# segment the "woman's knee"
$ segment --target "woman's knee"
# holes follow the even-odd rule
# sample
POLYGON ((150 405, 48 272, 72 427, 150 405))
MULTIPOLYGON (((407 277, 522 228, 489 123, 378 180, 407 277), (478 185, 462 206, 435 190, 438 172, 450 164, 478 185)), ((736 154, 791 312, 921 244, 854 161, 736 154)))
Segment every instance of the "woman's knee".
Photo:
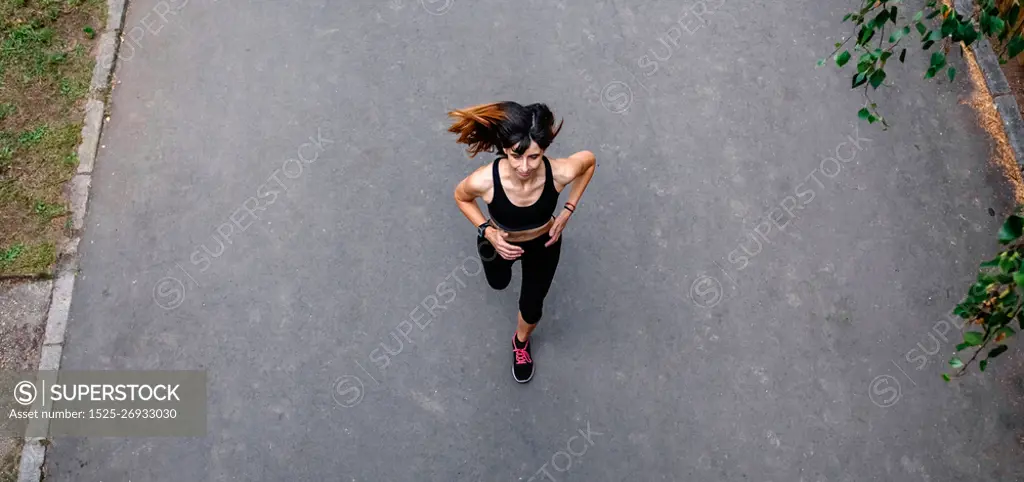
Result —
POLYGON ((532 302, 529 300, 525 300, 521 299, 519 304, 520 314, 524 322, 530 325, 534 325, 538 323, 542 317, 543 311, 543 307, 542 302, 532 302))
POLYGON ((485 276, 490 287, 496 290, 503 290, 509 286, 511 279, 511 272, 509 272, 508 276, 502 276, 495 274, 487 273, 487 275, 485 276))

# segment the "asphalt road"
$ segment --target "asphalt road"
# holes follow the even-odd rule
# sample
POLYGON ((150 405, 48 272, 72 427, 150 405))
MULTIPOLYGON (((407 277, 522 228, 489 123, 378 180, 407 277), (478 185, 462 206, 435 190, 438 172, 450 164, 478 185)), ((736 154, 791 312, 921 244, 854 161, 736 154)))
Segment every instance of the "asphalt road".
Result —
POLYGON ((1012 196, 986 160, 993 146, 962 99, 972 88, 968 79, 922 81, 925 57, 913 54, 877 98, 894 127, 887 132, 855 121, 862 93, 849 90, 849 73, 814 66, 835 43, 851 1, 566 2, 525 1, 257 2, 132 0, 112 104, 95 172, 62 368, 206 370, 209 378, 208 435, 202 438, 54 438, 46 463, 47 481, 398 481, 509 480, 782 482, 1020 480, 1018 400, 1024 392, 1013 355, 984 374, 947 386, 939 377, 956 341, 945 317, 966 290, 976 265, 995 251, 994 236, 1012 196), (446 131, 446 109, 504 99, 547 103, 566 126, 548 153, 557 157, 588 148, 599 158, 596 175, 565 232, 562 261, 533 343, 538 373, 528 385, 515 384, 509 372, 519 273, 505 292, 490 291, 473 258, 475 232, 451 199, 454 183, 491 157, 469 159, 446 131))

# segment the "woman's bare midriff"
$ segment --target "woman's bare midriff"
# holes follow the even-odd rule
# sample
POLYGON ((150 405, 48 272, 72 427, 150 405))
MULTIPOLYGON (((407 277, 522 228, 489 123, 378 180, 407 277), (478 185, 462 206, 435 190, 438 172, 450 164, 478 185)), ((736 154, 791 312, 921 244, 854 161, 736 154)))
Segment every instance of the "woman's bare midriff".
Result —
MULTIPOLYGON (((544 225, 533 229, 518 231, 507 231, 508 237, 504 239, 509 242, 523 242, 532 240, 540 237, 547 233, 550 229, 552 224, 555 222, 553 218, 544 225)), ((498 229, 502 229, 502 228, 492 221, 492 226, 498 229)))

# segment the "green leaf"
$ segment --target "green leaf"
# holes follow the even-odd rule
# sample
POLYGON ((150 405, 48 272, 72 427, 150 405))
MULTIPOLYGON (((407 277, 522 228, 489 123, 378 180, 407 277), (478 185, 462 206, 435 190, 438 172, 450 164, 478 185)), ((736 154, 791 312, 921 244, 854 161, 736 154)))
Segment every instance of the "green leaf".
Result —
POLYGON ((1001 311, 992 314, 986 321, 985 324, 986 326, 999 327, 1005 325, 1011 321, 1007 313, 1001 311))
POLYGON ((1014 58, 1024 50, 1024 37, 1018 34, 1012 37, 1008 44, 1007 49, 1007 54, 1010 59, 1014 58))
POLYGON ((1011 311, 1013 307, 1017 306, 1019 298, 1016 291, 1010 291, 1010 293, 1006 296, 1000 300, 1000 306, 1011 311))
POLYGON ((889 42, 892 43, 896 43, 903 37, 910 34, 911 30, 909 26, 907 26, 902 29, 898 29, 894 31, 890 37, 889 42))
POLYGON ((946 58, 943 52, 934 52, 931 57, 930 65, 937 70, 943 68, 946 63, 946 58))
POLYGON ((954 356, 949 362, 950 366, 954 368, 954 369, 958 368, 962 368, 964 365, 962 361, 959 357, 954 356))
POLYGON ((999 257, 997 262, 1000 269, 1002 273, 1007 274, 1017 270, 1017 263, 1009 258, 999 257))
POLYGON ((881 58, 880 58, 883 66, 883 68, 885 63, 893 54, 893 53, 889 51, 887 51, 882 53, 881 58))
POLYGON ((858 116, 860 119, 867 120, 871 114, 867 108, 863 108, 858 111, 858 116))
POLYGON ((924 43, 922 47, 923 50, 928 50, 931 46, 935 44, 935 41, 933 41, 929 40, 924 43))
POLYGON ((981 282, 973 283, 969 289, 969 295, 974 296, 981 296, 986 294, 987 285, 981 282))
MULTIPOLYGON (((1016 25, 1021 10, 1021 6, 1015 2, 1011 8, 1010 8, 1006 17, 1006 23, 1011 27, 1016 25)), ((1010 31, 1009 29, 1004 31, 1004 35, 1010 31)))
POLYGON ((859 86, 864 84, 867 80, 866 73, 862 72, 857 74, 853 78, 852 87, 850 88, 855 88, 859 86))
POLYGON ((920 35, 924 36, 927 30, 926 26, 923 23, 919 22, 915 26, 920 35))
POLYGON ((852 13, 848 13, 842 18, 842 22, 845 22, 850 19, 853 15, 852 13))
POLYGON ((1016 257, 1005 256, 1005 252, 998 257, 999 261, 999 267, 1001 271, 1005 274, 1010 274, 1019 270, 1021 265, 1021 260, 1016 257))
POLYGON ((850 60, 851 56, 850 51, 845 51, 836 57, 836 63, 838 67, 842 67, 850 60))
POLYGON ((978 39, 979 34, 974 28, 972 24, 968 23, 962 23, 957 32, 957 37, 968 46, 978 39))
POLYGON ((990 260, 984 262, 979 265, 979 268, 986 268, 1000 266, 1001 262, 1001 258, 997 257, 990 260))
POLYGON ((990 23, 991 31, 990 35, 997 36, 1002 33, 1005 28, 1005 24, 1003 20, 996 16, 992 16, 990 23))
POLYGON ((981 360, 979 364, 980 371, 984 372, 987 367, 988 363, 988 361, 986 358, 985 360, 981 360))
POLYGON ((874 34, 874 29, 872 25, 867 25, 862 27, 858 35, 857 45, 863 45, 870 41, 874 34))
POLYGON ((929 79, 933 77, 936 73, 936 69, 933 67, 927 70, 925 75, 924 77, 925 79, 929 79))
POLYGON ((918 22, 923 18, 924 12, 922 11, 918 11, 913 18, 913 22, 918 22))
POLYGON ((885 78, 886 74, 884 70, 878 68, 870 77, 870 83, 873 88, 877 89, 879 85, 881 85, 885 78))
POLYGON ((896 6, 892 6, 890 10, 889 16, 889 20, 894 24, 896 24, 897 20, 897 15, 898 11, 896 6))
POLYGON ((824 65, 826 61, 826 59, 822 58, 817 61, 817 66, 820 67, 824 65))
POLYGON ((947 382, 951 381, 950 380, 950 378, 948 374, 943 373, 942 376, 943 379, 947 382))
POLYGON ((929 14, 926 18, 927 19, 931 19, 941 14, 941 11, 937 10, 935 10, 929 14))
POLYGON ((961 343, 957 345, 956 346, 956 351, 958 352, 963 350, 971 346, 970 344, 966 343, 961 343))
POLYGON ((948 16, 942 23, 940 28, 942 37, 945 37, 950 35, 957 30, 958 24, 957 20, 952 16, 948 16))
POLYGON ((1015 335, 1016 331, 1011 328, 1013 327, 1007 326, 1003 326, 996 331, 995 334, 996 338, 1000 335, 1004 336, 1005 338, 1009 338, 1015 335))
POLYGON ((969 331, 964 333, 964 343, 970 346, 978 346, 984 342, 983 333, 974 331, 969 331))
POLYGON ((988 352, 987 358, 991 359, 997 357, 1008 350, 1008 345, 1000 345, 988 352))
POLYGON ((907 50, 904 47, 901 52, 899 57, 899 61, 902 63, 904 63, 905 58, 907 50))
POLYGON ((956 72, 955 68, 951 66, 951 67, 948 68, 947 72, 950 83, 954 80, 956 72))
POLYGON ((1013 273, 1013 277, 1012 279, 1014 283, 1018 285, 1018 287, 1024 288, 1024 272, 1018 272, 1020 271, 1013 273))
POLYGON ((1004 245, 1014 241, 1019 238, 1024 230, 1024 219, 1016 215, 1011 215, 1003 224, 998 234, 998 242, 1004 245))
POLYGON ((872 21, 872 25, 875 27, 880 27, 884 26, 889 19, 890 13, 888 10, 882 10, 872 21))
POLYGON ((954 309, 953 314, 961 318, 965 319, 969 317, 970 313, 968 309, 962 304, 960 304, 954 309))
POLYGON ((991 27, 992 21, 991 23, 991 18, 986 12, 982 12, 979 19, 979 25, 983 33, 989 34, 991 27))
POLYGON ((942 39, 944 35, 941 32, 937 31, 932 31, 927 38, 928 41, 938 41, 942 39))

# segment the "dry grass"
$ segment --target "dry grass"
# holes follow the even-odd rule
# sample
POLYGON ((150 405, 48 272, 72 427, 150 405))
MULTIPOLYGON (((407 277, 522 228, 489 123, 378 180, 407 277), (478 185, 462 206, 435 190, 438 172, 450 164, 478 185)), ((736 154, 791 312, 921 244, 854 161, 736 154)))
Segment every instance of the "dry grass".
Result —
POLYGON ((16 482, 18 477, 18 465, 20 462, 21 450, 25 440, 19 438, 14 439, 8 439, 0 440, 0 482, 16 482))
POLYGON ((973 107, 977 115, 980 126, 989 134, 995 145, 989 161, 1005 176, 1012 188, 1016 205, 1024 204, 1024 182, 1013 151, 1007 141, 1002 122, 980 70, 971 51, 965 49, 964 54, 970 78, 975 88, 967 99, 962 102, 973 107))
POLYGON ((77 166, 75 152, 79 143, 84 104, 92 74, 95 34, 105 23, 105 3, 101 0, 0 0, 0 276, 49 275, 56 257, 56 248, 68 226, 68 210, 62 187, 73 175, 77 166))

